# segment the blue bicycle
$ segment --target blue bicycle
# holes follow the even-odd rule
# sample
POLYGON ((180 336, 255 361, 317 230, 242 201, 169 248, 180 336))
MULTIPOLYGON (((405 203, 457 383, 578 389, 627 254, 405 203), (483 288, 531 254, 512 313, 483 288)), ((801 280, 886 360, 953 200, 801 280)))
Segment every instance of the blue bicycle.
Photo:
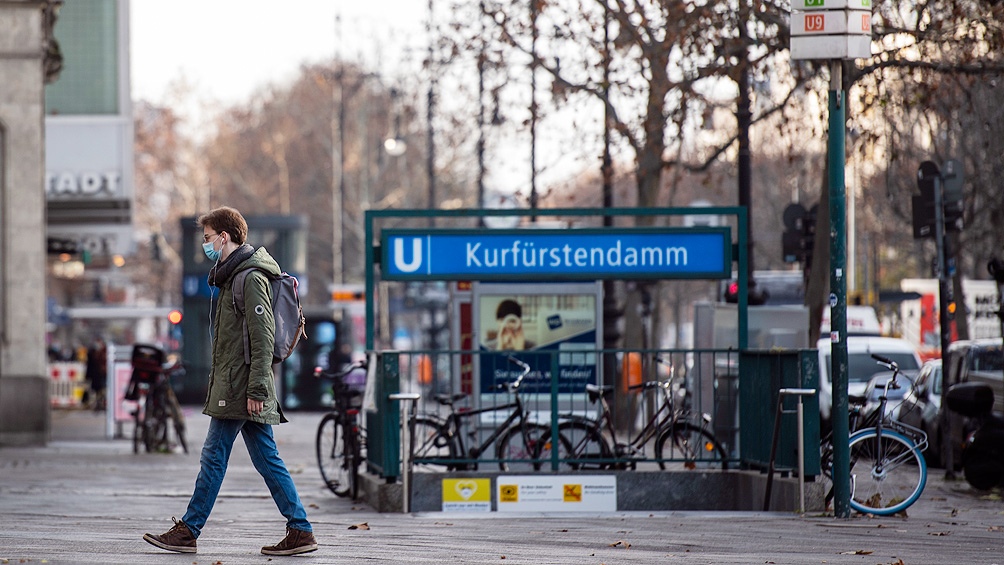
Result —
MULTIPOLYGON (((926 432, 892 419, 886 414, 887 390, 898 388, 899 366, 885 357, 873 354, 873 358, 881 365, 892 371, 892 376, 886 383, 877 385, 882 391, 877 409, 866 415, 861 414, 860 405, 852 408, 851 423, 852 433, 849 438, 851 508, 858 512, 883 516, 893 515, 905 510, 919 499, 926 485, 927 467, 922 452, 927 446, 926 432)), ((824 479, 831 482, 826 501, 832 500, 832 436, 822 442, 821 461, 824 479)), ((865 399, 855 399, 862 403, 865 399)))

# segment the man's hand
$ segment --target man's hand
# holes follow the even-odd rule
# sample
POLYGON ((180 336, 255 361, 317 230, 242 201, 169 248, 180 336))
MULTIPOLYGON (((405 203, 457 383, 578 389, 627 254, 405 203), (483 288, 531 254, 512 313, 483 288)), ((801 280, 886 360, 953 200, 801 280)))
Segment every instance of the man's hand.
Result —
POLYGON ((264 401, 247 398, 247 409, 249 414, 253 416, 257 416, 263 411, 264 405, 264 401))

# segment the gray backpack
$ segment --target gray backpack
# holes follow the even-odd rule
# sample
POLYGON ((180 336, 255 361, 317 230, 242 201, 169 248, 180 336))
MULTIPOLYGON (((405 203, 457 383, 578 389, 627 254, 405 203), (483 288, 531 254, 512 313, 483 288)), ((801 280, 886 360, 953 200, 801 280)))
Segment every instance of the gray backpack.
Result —
MULTIPOLYGON (((305 320, 297 293, 298 282, 296 278, 284 272, 276 277, 265 271, 257 269, 268 277, 271 289, 271 298, 275 329, 275 337, 272 364, 280 363, 292 354, 301 336, 306 340, 305 327, 305 320)), ((245 280, 250 271, 257 270, 252 267, 238 272, 233 279, 233 302, 238 315, 242 319, 243 327, 245 363, 250 364, 251 360, 248 328, 247 326, 244 290, 245 280)))

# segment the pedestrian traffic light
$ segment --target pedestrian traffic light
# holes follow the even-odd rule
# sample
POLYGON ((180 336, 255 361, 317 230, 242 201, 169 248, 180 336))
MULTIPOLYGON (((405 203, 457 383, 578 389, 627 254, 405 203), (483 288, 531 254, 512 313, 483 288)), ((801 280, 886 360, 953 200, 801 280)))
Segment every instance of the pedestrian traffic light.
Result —
POLYGON ((168 315, 168 319, 170 323, 176 325, 181 323, 183 316, 181 310, 175 309, 170 311, 168 315))

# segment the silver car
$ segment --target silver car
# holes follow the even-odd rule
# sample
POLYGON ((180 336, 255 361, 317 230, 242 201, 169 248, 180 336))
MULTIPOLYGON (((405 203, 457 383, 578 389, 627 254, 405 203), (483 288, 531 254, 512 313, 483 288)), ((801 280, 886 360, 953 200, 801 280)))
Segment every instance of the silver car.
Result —
POLYGON ((942 444, 943 440, 940 427, 940 411, 942 395, 942 363, 940 359, 926 361, 917 376, 913 386, 905 394, 898 410, 897 419, 906 424, 918 428, 927 433, 929 445, 924 454, 929 465, 935 467, 940 466, 942 444))

